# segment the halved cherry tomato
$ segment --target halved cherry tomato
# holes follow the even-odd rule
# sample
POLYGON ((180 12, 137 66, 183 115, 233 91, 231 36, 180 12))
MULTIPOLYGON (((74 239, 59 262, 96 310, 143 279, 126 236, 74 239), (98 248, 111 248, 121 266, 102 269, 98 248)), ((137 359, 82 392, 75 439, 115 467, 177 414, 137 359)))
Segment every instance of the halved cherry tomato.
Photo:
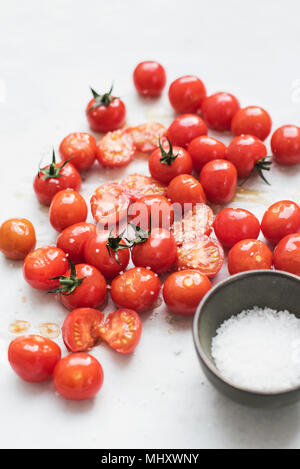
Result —
POLYGON ((94 346, 99 338, 99 330, 103 325, 105 316, 97 310, 92 308, 78 308, 68 314, 62 326, 62 334, 65 345, 69 351, 74 352, 88 351, 94 346))
POLYGON ((91 89, 93 97, 87 105, 86 112, 87 119, 92 130, 99 132, 106 132, 120 129, 124 125, 126 116, 126 109, 122 100, 111 95, 112 91, 112 86, 108 93, 106 93, 99 95, 95 90, 91 89))
POLYGON ((153 151, 158 148, 159 144, 159 140, 164 136, 166 132, 166 128, 162 124, 155 122, 147 122, 149 123, 142 124, 135 127, 130 128, 129 131, 133 139, 134 144, 136 148, 136 150, 145 153, 149 153, 153 151))
POLYGON ((165 86, 166 82, 166 75, 164 67, 159 63, 155 61, 146 61, 138 64, 134 71, 133 78, 135 86, 139 94, 143 96, 155 97, 160 96, 165 86))
POLYGON ((76 264, 81 263, 85 261, 84 256, 84 246, 89 237, 96 231, 96 226, 91 223, 82 222, 84 223, 78 223, 68 227, 62 231, 59 235, 57 239, 57 246, 65 252, 69 260, 76 264))
POLYGON ((60 145, 59 150, 61 156, 64 161, 71 159, 72 165, 79 171, 85 171, 89 169, 93 164, 95 160, 96 156, 96 142, 95 138, 91 135, 87 133, 83 132, 75 132, 66 136, 62 141, 60 145))
POLYGON ((156 301, 160 291, 161 283, 157 275, 152 271, 142 267, 135 267, 121 274, 112 281, 111 288, 111 297, 115 304, 120 308, 126 308, 133 309, 138 312, 146 311, 152 308, 156 301))
POLYGON ((222 266, 224 261, 224 252, 220 243, 216 240, 205 235, 202 236, 193 241, 185 242, 178 248, 178 270, 195 269, 209 277, 213 277, 218 273, 222 266))
POLYGON ((255 136, 261 140, 265 140, 271 132, 272 122, 271 118, 267 111, 262 108, 258 106, 250 106, 239 110, 232 119, 231 128, 233 135, 237 136, 245 134, 249 134, 255 136))
POLYGON ((286 236, 279 242, 275 248, 273 255, 273 259, 274 265, 276 269, 286 271, 294 274, 300 276, 300 233, 294 233, 286 236))
POLYGON ((286 200, 282 200, 271 205, 264 214, 261 224, 261 229, 266 239, 273 244, 277 244, 285 235, 296 233, 300 231, 300 209, 299 205, 292 201, 286 200))
POLYGON ((177 113, 195 113, 200 110, 202 102, 206 95, 206 91, 205 87, 203 83, 199 78, 195 76, 188 75, 179 78, 172 82, 169 89, 169 99, 171 105, 177 113))
POLYGON ((127 245, 121 236, 114 235, 107 230, 97 230, 87 241, 84 248, 84 255, 87 263, 96 267, 105 277, 110 279, 118 275, 121 271, 125 270, 129 262, 130 257, 129 250, 127 245))
POLYGON ((79 191, 81 186, 81 178, 76 168, 66 160, 65 162, 56 163, 55 153, 53 151, 53 156, 51 164, 39 170, 38 174, 34 180, 34 190, 40 203, 49 206, 55 194, 62 190, 69 188, 79 191))
POLYGON ((113 168, 118 167, 125 166, 129 164, 133 158, 135 150, 135 148, 132 137, 129 131, 125 130, 118 130, 113 132, 109 132, 98 142, 97 147, 96 157, 101 165, 105 167, 113 168))
POLYGON ((120 184, 115 182, 111 183, 106 183, 98 187, 94 193, 90 201, 92 214, 95 220, 104 226, 115 225, 123 218, 126 216, 130 202, 129 198, 120 184))
POLYGON ((163 294, 164 300, 169 310, 176 314, 185 315, 190 315, 194 314, 200 302, 206 293, 210 290, 212 285, 207 276, 196 270, 184 270, 172 273, 166 280, 163 287, 163 294))
POLYGON ((35 230, 32 224, 29 220, 22 218, 14 218, 6 221, 1 225, 0 230, 0 250, 7 258, 15 260, 20 260, 25 258, 27 254, 31 252, 35 247, 36 243, 36 239, 35 230))
POLYGON ((225 208, 219 212, 214 221, 214 228, 216 236, 223 245, 230 248, 243 239, 257 239, 260 232, 260 224, 257 218, 249 211, 239 208, 225 208))
POLYGON ((203 117, 209 127, 216 130, 221 131, 226 131, 231 129, 231 123, 233 118, 240 108, 240 104, 236 97, 229 93, 225 92, 218 92, 205 98, 202 103, 201 109, 203 117))
POLYGON ((154 179, 148 176, 143 175, 136 173, 129 175, 123 179, 121 183, 122 189, 127 196, 133 201, 139 199, 144 196, 151 195, 166 195, 167 187, 154 179))
POLYGON ((168 152, 160 143, 160 148, 154 151, 151 155, 149 159, 149 170, 152 177, 165 184, 167 184, 176 176, 182 174, 190 174, 193 168, 193 164, 192 159, 188 152, 184 149, 179 147, 172 147, 172 145, 169 141, 169 147, 168 152))
POLYGON ((147 231, 152 227, 153 228, 158 227, 168 229, 170 229, 174 219, 174 210, 172 204, 166 197, 159 195, 148 195, 142 197, 132 204, 129 209, 128 214, 131 220, 131 222, 147 231))
POLYGON ((56 365, 59 361, 61 357, 61 351, 59 346, 51 340, 38 335, 30 335, 26 336, 22 336, 15 339, 10 343, 8 351, 8 359, 12 368, 21 379, 28 382, 42 382, 50 379, 56 365))
POLYGON ((139 343, 142 331, 142 322, 135 310, 123 308, 115 311, 107 316, 104 324, 100 329, 100 335, 113 349, 122 354, 131 354, 139 343))
POLYGON ((53 198, 50 206, 49 215, 50 222, 54 229, 61 231, 70 226, 81 222, 85 222, 87 217, 88 211, 86 203, 84 199, 78 192, 71 189, 66 189, 56 194, 53 198))
POLYGON ((271 143, 271 147, 274 158, 278 164, 289 166, 299 164, 300 162, 300 128, 294 125, 286 125, 277 129, 272 136, 271 143))
POLYGON ((238 176, 236 168, 230 161, 222 160, 214 160, 205 164, 201 171, 199 180, 209 201, 216 204, 225 204, 231 201, 235 194, 238 176))
POLYGON ((204 120, 195 114, 182 114, 175 119, 171 124, 168 129, 166 134, 168 138, 172 144, 180 147, 187 148, 190 142, 197 137, 203 135, 207 135, 208 130, 204 120))
POLYGON ((179 203, 184 210, 186 203, 192 206, 199 203, 206 203, 206 197, 202 186, 199 181, 192 176, 183 174, 176 177, 169 183, 167 191, 167 196, 171 201, 173 203, 179 203))
POLYGON ((68 269, 68 261, 64 252, 59 248, 52 246, 47 246, 45 247, 39 248, 27 255, 24 261, 23 272, 25 280, 34 288, 41 290, 49 290, 57 287, 60 281, 52 278, 59 276, 64 275, 68 269))
POLYGON ((208 235, 211 233, 214 220, 214 216, 213 212, 211 208, 205 204, 197 204, 190 210, 185 214, 181 220, 175 221, 171 228, 171 232, 173 235, 178 246, 182 245, 184 241, 185 242, 191 242, 195 240, 204 235, 208 235))
POLYGON ((197 171, 201 171, 202 167, 207 163, 212 160, 219 159, 225 159, 226 146, 220 141, 212 137, 205 135, 196 138, 191 141, 188 146, 188 151, 192 158, 193 162, 194 169, 197 171))
POLYGON ((266 244, 259 240, 253 239, 245 239, 235 244, 230 250, 228 254, 228 270, 231 275, 244 271, 264 269, 271 269, 272 265, 272 253, 266 244))
POLYGON ((63 397, 68 400, 73 400, 78 401, 90 399, 94 397, 98 393, 102 386, 104 378, 104 375, 102 367, 98 360, 89 354, 85 353, 77 353, 75 354, 70 354, 59 361, 55 368, 54 373, 53 380, 56 391, 63 397))

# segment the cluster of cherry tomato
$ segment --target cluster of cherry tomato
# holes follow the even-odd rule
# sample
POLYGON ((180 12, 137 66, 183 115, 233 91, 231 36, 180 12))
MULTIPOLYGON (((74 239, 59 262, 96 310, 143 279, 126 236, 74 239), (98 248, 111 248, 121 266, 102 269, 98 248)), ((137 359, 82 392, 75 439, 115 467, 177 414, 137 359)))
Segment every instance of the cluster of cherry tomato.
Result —
MULTIPOLYGON (((49 339, 35 335, 20 337, 11 342, 9 349, 9 360, 13 369, 26 381, 39 382, 53 377, 56 390, 67 399, 81 400, 93 397, 103 384, 103 371, 99 362, 86 352, 102 340, 119 353, 131 353, 139 342, 142 330, 141 313, 155 307, 161 288, 159 275, 172 271, 163 284, 163 298, 169 310, 176 314, 189 315, 194 313, 199 302, 211 287, 210 279, 218 273, 224 262, 224 247, 228 249, 228 269, 230 274, 248 270, 277 268, 300 275, 300 207, 293 201, 279 201, 268 208, 261 222, 250 212, 241 208, 225 208, 215 217, 207 203, 228 204, 235 195, 238 179, 244 180, 257 173, 268 183, 263 172, 269 170, 273 158, 281 165, 294 165, 300 162, 300 129, 292 124, 275 130, 271 141, 272 157, 268 156, 265 140, 271 131, 271 118, 263 108, 252 106, 241 109, 238 100, 232 94, 221 92, 208 96, 203 82, 195 76, 184 76, 174 81, 169 88, 169 102, 178 115, 168 128, 154 121, 125 129, 126 108, 122 100, 112 95, 112 90, 101 95, 92 89, 93 96, 86 109, 86 115, 91 129, 105 134, 98 142, 89 133, 77 132, 66 136, 59 146, 61 161, 57 162, 54 151, 51 164, 40 169, 34 181, 34 190, 39 201, 49 207, 49 221, 59 233, 56 246, 44 246, 35 250, 36 240, 34 226, 26 219, 10 219, 0 227, 0 250, 11 259, 24 259, 24 278, 33 288, 58 294, 62 303, 69 311, 62 328, 63 341, 71 354, 62 359, 60 347, 49 339), (102 167, 114 168, 128 165, 138 152, 149 154, 149 176, 133 173, 118 182, 104 183, 96 189, 90 200, 91 211, 96 224, 86 222, 88 211, 86 202, 79 192, 81 185, 80 172, 88 170, 97 159, 102 167), (208 135, 208 127, 220 131, 231 131, 234 137, 228 147, 208 135), (106 302, 108 288, 117 310, 105 317, 99 310, 106 302), (257 239, 261 230, 268 243, 276 246, 273 253, 267 244, 257 239), (131 259, 135 267, 126 270, 131 259), (210 236, 213 230, 217 238, 210 236)), ((143 62, 136 67, 133 77, 136 89, 142 96, 153 97, 161 95, 166 83, 165 69, 156 62, 143 62)))

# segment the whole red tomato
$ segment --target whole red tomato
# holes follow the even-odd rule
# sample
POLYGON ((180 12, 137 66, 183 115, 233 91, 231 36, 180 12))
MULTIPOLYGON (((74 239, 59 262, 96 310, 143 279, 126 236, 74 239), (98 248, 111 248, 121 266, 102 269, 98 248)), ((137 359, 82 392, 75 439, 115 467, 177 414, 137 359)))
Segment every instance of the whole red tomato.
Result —
POLYGON ((140 226, 145 230, 150 230, 150 224, 152 228, 158 227, 168 229, 170 228, 174 220, 174 210, 172 204, 166 197, 159 195, 148 195, 142 197, 130 206, 128 214, 131 220, 135 225, 140 226))
POLYGON ((182 174, 190 174, 193 168, 193 164, 192 159, 188 152, 184 148, 178 147, 173 147, 169 140, 169 147, 168 151, 160 144, 160 148, 154 151, 151 155, 149 159, 149 169, 151 176, 162 183, 167 184, 176 176, 182 174))
POLYGON ((175 119, 171 124, 167 130, 167 136, 172 144, 180 147, 187 148, 190 142, 197 137, 203 135, 207 135, 207 127, 204 121, 200 117, 195 114, 182 114, 175 119))
POLYGON ((200 110, 202 102, 206 95, 206 91, 205 87, 203 83, 199 78, 195 76, 188 75, 179 78, 172 82, 169 89, 169 98, 171 105, 177 113, 195 113, 200 110))
POLYGON ((300 128, 294 125, 286 125, 277 129, 272 136, 271 143, 271 147, 274 158, 278 164, 289 166, 299 164, 300 162, 300 128))
POLYGON ((260 225, 258 219, 249 211, 239 208, 225 208, 219 212, 214 221, 214 228, 216 236, 223 245, 230 248, 243 239, 257 239, 260 232, 260 225))
POLYGON ((294 233, 286 236, 279 242, 275 248, 273 255, 273 262, 276 269, 289 272, 299 276, 300 274, 300 233, 294 233))
POLYGON ((206 197, 204 191, 200 182, 190 175, 180 175, 176 177, 169 183, 167 191, 167 197, 174 203, 179 203, 183 209, 188 208, 184 204, 189 204, 192 206, 198 203, 206 203, 206 197))
POLYGON ((214 94, 205 98, 202 103, 201 109, 203 117, 209 127, 216 130, 221 131, 226 131, 231 129, 231 123, 233 118, 237 112, 240 108, 240 104, 236 97, 229 93, 225 92, 218 92, 214 94))
POLYGON ((70 226, 81 222, 85 222, 87 217, 88 211, 86 203, 84 199, 78 192, 71 189, 66 189, 56 194, 53 198, 50 206, 49 215, 50 222, 54 229, 61 231, 70 226))
POLYGON ((55 288, 59 285, 59 280, 54 277, 56 277, 64 275, 68 269, 68 262, 65 253, 59 248, 52 246, 47 246, 35 250, 27 255, 24 261, 23 272, 25 280, 34 288, 41 290, 49 290, 55 288))
POLYGON ((267 111, 260 107, 256 106, 250 106, 239 110, 232 119, 231 128, 233 135, 237 136, 245 134, 249 134, 255 136, 261 140, 265 140, 271 132, 272 122, 271 118, 267 111))
POLYGON ((59 235, 57 239, 57 247, 61 249, 68 255, 68 259, 77 264, 81 263, 85 261, 84 256, 84 247, 86 242, 92 234, 96 231, 96 226, 91 223, 82 222, 84 223, 78 223, 68 227, 62 231, 59 235))
POLYGON ((231 275, 244 271, 266 269, 271 269, 272 265, 272 253, 266 244, 259 240, 253 239, 244 239, 235 244, 230 250, 228 254, 228 270, 231 275))
POLYGON ((200 175, 200 182, 209 201, 216 204, 225 204, 231 201, 235 194, 237 183, 237 171, 234 165, 230 161, 222 160, 214 160, 207 163, 202 169, 200 175))
POLYGON ((299 205, 292 201, 286 200, 282 200, 271 205, 264 214, 261 224, 262 231, 266 239, 272 244, 276 244, 285 236, 289 234, 300 232, 300 209, 299 205))
POLYGON ((103 325, 100 329, 100 337, 107 342, 113 349, 122 354, 128 354, 132 353, 140 341, 142 330, 142 322, 137 312, 131 309, 122 308, 108 315, 103 325))
POLYGON ((205 135, 196 138, 191 141, 188 146, 188 152, 192 158, 194 169, 197 171, 201 171, 202 167, 207 163, 212 160, 219 159, 225 159, 226 146, 220 141, 212 137, 205 135))
POLYGON ((92 130, 105 133, 106 132, 116 130, 120 128, 124 125, 126 116, 126 109, 123 101, 119 98, 112 96, 112 86, 109 92, 99 95, 95 90, 91 89, 93 97, 88 104, 86 110, 86 115, 90 126, 92 130))
POLYGON ((61 156, 64 161, 71 159, 73 166, 79 171, 85 171, 89 169, 93 164, 95 160, 96 156, 96 142, 95 138, 91 135, 87 133, 83 132, 75 132, 66 136, 62 141, 60 145, 59 150, 61 156))
POLYGON ((138 64, 135 69, 133 75, 134 84, 139 94, 143 96, 150 97, 155 97, 160 96, 165 86, 166 82, 166 75, 164 67, 159 63, 155 61, 145 61, 138 64))

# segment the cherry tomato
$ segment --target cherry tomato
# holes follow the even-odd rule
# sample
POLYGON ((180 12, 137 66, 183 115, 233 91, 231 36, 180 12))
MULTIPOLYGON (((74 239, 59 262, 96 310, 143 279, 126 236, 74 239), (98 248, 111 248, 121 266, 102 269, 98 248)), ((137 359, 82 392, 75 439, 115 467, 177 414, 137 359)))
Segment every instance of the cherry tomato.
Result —
POLYGON ((167 190, 166 186, 157 181, 151 177, 142 175, 137 173, 129 175, 122 180, 121 185, 124 192, 133 202, 139 199, 144 196, 151 195, 166 195, 167 190))
POLYGON ((45 247, 39 248, 27 255, 24 261, 23 272, 25 280, 34 288, 41 290, 47 290, 58 287, 59 281, 60 280, 52 278, 59 276, 64 275, 68 269, 68 262, 65 253, 59 248, 52 246, 47 246, 45 247))
POLYGON ((190 242, 195 240, 204 235, 208 235, 211 233, 214 220, 214 216, 213 212, 210 207, 205 204, 197 204, 189 211, 185 214, 181 220, 175 221, 171 228, 171 232, 175 238, 176 244, 180 246, 185 242, 190 242))
POLYGON ((195 114, 182 114, 175 119, 171 124, 167 130, 167 136, 172 144, 180 147, 187 148, 190 142, 197 137, 203 135, 207 135, 207 127, 204 121, 200 117, 195 114))
POLYGON ((300 128, 294 125, 286 125, 277 129, 272 136, 271 143, 271 147, 274 157, 278 164, 289 166, 299 164, 300 162, 300 128))
POLYGON ((112 281, 111 288, 111 297, 115 304, 120 308, 126 308, 133 309, 138 312, 146 311, 152 308, 156 301, 160 291, 161 283, 157 275, 152 271, 142 267, 135 267, 121 274, 112 281))
POLYGON ((237 171, 234 165, 230 161, 222 160, 214 160, 209 162, 202 168, 199 180, 209 201, 216 204, 225 204, 231 201, 235 194, 237 183, 237 171))
POLYGON ((29 220, 22 218, 14 218, 6 221, 1 225, 0 230, 0 250, 7 258, 15 260, 20 260, 25 258, 27 254, 31 252, 35 247, 36 243, 36 239, 35 230, 32 224, 29 220))
POLYGON ((273 261, 275 269, 285 271, 292 273, 296 275, 300 275, 300 233, 296 233, 294 234, 290 234, 281 239, 275 248, 273 255, 273 261))
POLYGON ((122 271, 126 269, 130 259, 129 250, 126 243, 120 236, 116 236, 105 230, 97 230, 87 241, 84 248, 84 254, 86 262, 96 267, 105 277, 110 279, 116 276, 122 271))
POLYGON ((166 128, 162 124, 155 122, 147 122, 149 123, 142 124, 135 127, 130 128, 129 131, 133 139, 133 142, 136 148, 136 150, 144 153, 148 153, 152 152, 159 147, 159 139, 163 137, 166 132, 166 128))
POLYGON ((271 269, 272 265, 272 252, 265 243, 259 240, 253 239, 244 239, 235 244, 230 250, 228 254, 228 270, 231 275, 241 272, 246 271, 252 270, 271 269))
POLYGON ((159 274, 166 272, 176 264, 177 256, 177 249, 175 240, 173 236, 169 231, 162 228, 153 228, 146 241, 145 241, 135 245, 132 249, 132 260, 134 265, 138 267, 147 267, 159 274))
POLYGON ((243 239, 257 239, 260 232, 260 225, 258 219, 249 211, 239 208, 225 208, 219 212, 214 221, 214 227, 215 233, 220 242, 226 247, 230 248, 243 239))
POLYGON ((62 231, 59 235, 57 239, 57 247, 63 250, 66 254, 69 260, 76 264, 81 263, 85 261, 84 256, 84 247, 86 242, 92 234, 96 231, 96 226, 91 223, 82 222, 84 223, 78 223, 68 227, 62 231))
POLYGON ((196 270, 182 270, 171 274, 166 280, 163 287, 163 294, 164 300, 169 310, 176 314, 185 315, 190 315, 194 314, 200 302, 205 295, 211 288, 211 283, 206 275, 203 274, 196 270))
POLYGON ((97 151, 96 156, 99 162, 103 166, 112 168, 125 166, 129 164, 133 158, 135 150, 135 148, 131 134, 126 130, 118 130, 113 132, 109 132, 98 142, 97 147, 97 151))
POLYGON ((190 175, 180 175, 176 177, 169 183, 167 191, 167 196, 173 203, 177 203, 181 204, 182 208, 185 209, 185 204, 194 205, 198 203, 206 203, 206 197, 200 182, 190 175))
POLYGON ((231 122, 233 118, 240 108, 240 104, 236 97, 229 93, 225 92, 218 92, 214 94, 205 98, 202 103, 201 109, 203 117, 210 128, 220 131, 226 131, 231 129, 231 122))
POLYGON ((188 75, 179 78, 172 82, 169 89, 169 99, 171 105, 177 113, 195 113, 200 110, 203 99, 206 97, 206 89, 203 83, 199 78, 195 76, 188 75))
POLYGON ((226 146, 221 142, 212 137, 205 135, 196 138, 191 141, 188 146, 188 151, 192 159, 194 168, 197 171, 201 171, 202 167, 207 163, 212 160, 219 159, 225 159, 226 146))
POLYGON ((77 353, 75 354, 70 354, 59 361, 54 371, 54 385, 57 392, 63 397, 68 400, 73 400, 78 401, 90 399, 94 397, 98 393, 102 386, 104 378, 104 375, 102 367, 96 358, 86 353, 77 353))
POLYGON ((94 193, 90 201, 92 214, 95 220, 104 226, 107 226, 116 224, 126 216, 130 202, 129 197, 124 192, 123 186, 115 182, 111 183, 106 183, 98 187, 94 193))
POLYGON ((263 141, 267 138, 271 131, 272 121, 270 116, 267 111, 260 107, 256 106, 250 106, 239 110, 232 119, 231 128, 233 135, 238 136, 244 134, 250 134, 258 138, 263 141))
POLYGON ((76 352, 87 351, 93 348, 93 347, 99 339, 99 329, 103 326, 105 317, 104 314, 95 309, 89 308, 78 308, 68 314, 62 326, 62 334, 64 342, 68 350, 72 352, 76 352))
POLYGON ((130 206, 128 214, 129 214, 131 220, 135 225, 140 226, 145 230, 150 230, 150 224, 152 228, 158 227, 167 229, 171 229, 170 228, 174 220, 174 211, 173 207, 171 203, 166 197, 159 195, 148 195, 142 197, 130 206))
POLYGON ((81 186, 81 178, 76 168, 71 164, 66 161, 64 162, 56 163, 55 153, 53 151, 53 159, 51 164, 41 169, 40 170, 34 181, 34 190, 39 201, 43 204, 49 206, 55 194, 62 190, 69 188, 79 191, 81 186))
POLYGON ((192 241, 185 242, 180 246, 178 248, 178 270, 195 269, 201 273, 209 277, 215 276, 220 270, 224 261, 224 252, 222 247, 218 241, 207 236, 205 235, 192 241))
POLYGON ((61 156, 64 161, 71 159, 72 165, 79 171, 85 171, 89 169, 93 164, 95 160, 96 156, 96 142, 95 138, 91 135, 87 133, 83 132, 76 132, 68 135, 63 139, 60 145, 59 150, 61 156))
POLYGON ((111 95, 112 91, 112 86, 108 93, 100 95, 92 89, 91 89, 93 97, 88 104, 86 110, 86 115, 91 129, 97 132, 103 132, 103 133, 119 129, 124 125, 126 116, 126 109, 122 100, 111 95))
POLYGON ((131 354, 139 343, 142 331, 142 322, 138 314, 134 310, 130 309, 122 308, 108 315, 103 326, 100 329, 100 335, 113 349, 122 354, 131 354))
POLYGON ((275 203, 268 208, 263 217, 261 224, 262 231, 266 239, 272 244, 276 244, 286 235, 295 233, 300 231, 300 207, 294 201, 284 200, 275 203))
POLYGON ((248 178, 253 172, 257 171, 262 178, 263 175, 262 170, 268 170, 268 163, 265 168, 265 161, 264 159, 267 155, 267 149, 264 143, 254 136, 250 135, 241 135, 243 136, 236 137, 230 144, 226 150, 226 159, 235 165, 238 172, 238 176, 241 178, 248 178))
POLYGON ((139 94, 143 96, 155 97, 160 96, 165 86, 166 82, 166 75, 164 67, 159 63, 155 61, 145 61, 138 64, 135 69, 133 76, 134 84, 139 94))
POLYGON ((71 189, 68 189, 58 192, 53 198, 50 207, 49 216, 50 222, 54 229, 61 231, 70 226, 76 223, 85 222, 87 217, 88 211, 86 203, 83 197, 77 192, 71 189))
POLYGON ((107 285, 104 276, 93 266, 86 264, 71 264, 71 268, 65 274, 58 277, 59 286, 49 292, 52 293, 60 293, 60 298, 62 303, 67 309, 71 310, 79 308, 96 308, 103 305, 105 303, 107 295, 107 285))
POLYGON ((188 152, 184 149, 179 147, 172 147, 172 145, 169 141, 169 150, 164 149, 162 145, 160 145, 160 148, 154 151, 151 155, 149 159, 149 169, 151 176, 162 183, 167 184, 176 176, 182 174, 190 174, 193 168, 193 164, 192 159, 188 152))
POLYGON ((59 361, 61 357, 61 351, 59 346, 51 340, 38 335, 30 335, 26 336, 22 336, 15 339, 10 343, 8 351, 8 359, 12 368, 21 379, 28 382, 42 382, 50 379, 56 365, 59 361))

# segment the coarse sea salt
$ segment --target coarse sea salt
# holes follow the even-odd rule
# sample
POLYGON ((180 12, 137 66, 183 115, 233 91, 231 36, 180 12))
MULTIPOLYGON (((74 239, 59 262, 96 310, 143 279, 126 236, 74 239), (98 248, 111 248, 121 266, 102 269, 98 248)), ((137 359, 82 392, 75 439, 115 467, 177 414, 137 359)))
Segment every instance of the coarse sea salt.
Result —
POLYGON ((212 356, 218 369, 223 377, 238 387, 258 392, 280 392, 300 385, 300 319, 287 311, 276 311, 267 307, 263 308, 256 307, 250 310, 245 310, 227 320, 221 325, 212 341, 212 356))

